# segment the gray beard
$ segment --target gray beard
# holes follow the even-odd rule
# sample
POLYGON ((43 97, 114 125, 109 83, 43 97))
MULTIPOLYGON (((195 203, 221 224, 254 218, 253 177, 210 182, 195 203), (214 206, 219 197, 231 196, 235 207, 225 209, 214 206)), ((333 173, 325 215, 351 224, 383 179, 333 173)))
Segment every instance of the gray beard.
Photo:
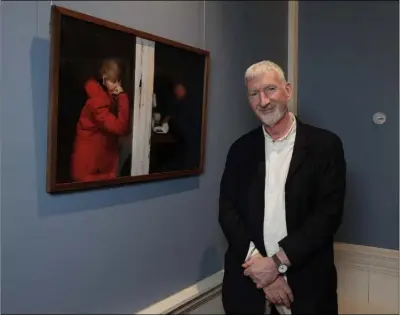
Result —
POLYGON ((278 107, 273 113, 272 113, 268 115, 268 118, 264 116, 263 119, 261 119, 262 122, 269 127, 273 127, 284 117, 288 110, 287 106, 282 112, 278 107), (268 119, 269 118, 271 119, 268 119))

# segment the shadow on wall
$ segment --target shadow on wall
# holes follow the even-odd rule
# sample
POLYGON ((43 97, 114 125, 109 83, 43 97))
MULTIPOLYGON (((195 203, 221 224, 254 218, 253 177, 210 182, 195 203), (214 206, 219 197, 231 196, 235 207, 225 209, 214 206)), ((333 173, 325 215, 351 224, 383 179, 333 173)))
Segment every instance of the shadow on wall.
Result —
MULTIPOLYGON (((219 225, 217 225, 217 234, 212 238, 217 240, 212 243, 219 245, 217 246, 210 246, 204 251, 200 265, 199 275, 197 281, 200 281, 224 269, 224 262, 225 252, 228 245, 226 240, 219 225)), ((203 288, 199 288, 200 290, 203 288)))
POLYGON ((198 277, 197 281, 201 281, 210 276, 214 273, 219 271, 223 269, 223 261, 224 253, 222 253, 220 249, 219 249, 214 246, 209 246, 205 251, 203 255, 200 267, 199 277, 198 277), (215 266, 220 266, 219 270, 215 270, 215 266))
POLYGON ((346 209, 353 209, 361 207, 362 209, 364 206, 365 198, 362 197, 364 193, 362 192, 363 184, 360 180, 360 176, 358 176, 348 168, 346 177, 347 185, 347 189, 345 203, 345 209, 343 215, 342 223, 337 232, 335 236, 335 241, 341 241, 349 236, 349 232, 351 233, 354 229, 348 229, 348 226, 353 227, 358 225, 365 226, 366 222, 366 216, 360 216, 355 214, 357 213, 350 211, 346 211, 346 209))
MULTIPOLYGON (((378 247, 382 246, 371 241, 370 237, 366 240, 363 228, 357 233, 355 233, 355 227, 366 227, 371 226, 371 218, 376 217, 375 207, 371 207, 371 200, 364 196, 375 193, 369 187, 365 185, 363 174, 357 173, 350 167, 348 167, 347 174, 347 189, 342 223, 335 236, 335 241, 347 243, 351 239, 352 243, 367 246, 378 247), (362 215, 353 209, 363 209, 362 215)), ((398 212, 390 212, 384 215, 391 222, 399 222, 398 212)), ((379 209, 391 209, 390 199, 383 199, 379 201, 379 209)), ((394 249, 399 246, 398 241, 393 241, 394 249)))
POLYGON ((30 56, 31 72, 34 128, 34 132, 36 167, 37 178, 36 183, 39 217, 98 209, 109 206, 120 205, 147 200, 167 195, 179 193, 199 188, 199 177, 190 177, 164 181, 123 186, 115 188, 109 188, 58 195, 51 195, 46 192, 46 165, 47 135, 47 128, 49 100, 48 96, 49 70, 49 60, 50 44, 49 40, 38 38, 34 38, 31 47, 30 56))

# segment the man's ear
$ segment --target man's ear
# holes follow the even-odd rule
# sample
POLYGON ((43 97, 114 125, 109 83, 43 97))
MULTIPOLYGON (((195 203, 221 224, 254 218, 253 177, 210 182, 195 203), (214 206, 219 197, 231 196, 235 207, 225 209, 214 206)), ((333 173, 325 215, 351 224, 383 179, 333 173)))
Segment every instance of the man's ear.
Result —
POLYGON ((285 89, 288 94, 288 100, 290 100, 292 96, 293 91, 292 86, 289 82, 287 83, 286 84, 285 89))

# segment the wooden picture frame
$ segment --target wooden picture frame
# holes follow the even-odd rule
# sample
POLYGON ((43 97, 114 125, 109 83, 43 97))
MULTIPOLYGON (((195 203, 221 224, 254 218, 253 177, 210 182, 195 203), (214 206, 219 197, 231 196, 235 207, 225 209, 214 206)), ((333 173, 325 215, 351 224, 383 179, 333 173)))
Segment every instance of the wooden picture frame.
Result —
POLYGON ((48 193, 64 192, 106 187, 179 177, 200 175, 204 168, 208 82, 210 55, 207 51, 58 6, 51 6, 51 45, 47 163, 47 179, 46 188, 48 193))

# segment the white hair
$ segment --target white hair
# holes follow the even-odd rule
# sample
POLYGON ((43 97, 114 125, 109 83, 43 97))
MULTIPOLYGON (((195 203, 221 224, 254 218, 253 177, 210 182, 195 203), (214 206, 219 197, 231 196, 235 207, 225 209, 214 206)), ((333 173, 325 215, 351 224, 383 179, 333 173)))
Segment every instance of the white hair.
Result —
POLYGON ((283 82, 286 82, 285 74, 280 66, 273 62, 268 60, 264 60, 256 63, 252 65, 246 70, 245 75, 245 83, 246 85, 247 81, 254 78, 264 74, 267 72, 274 71, 279 77, 283 82))

